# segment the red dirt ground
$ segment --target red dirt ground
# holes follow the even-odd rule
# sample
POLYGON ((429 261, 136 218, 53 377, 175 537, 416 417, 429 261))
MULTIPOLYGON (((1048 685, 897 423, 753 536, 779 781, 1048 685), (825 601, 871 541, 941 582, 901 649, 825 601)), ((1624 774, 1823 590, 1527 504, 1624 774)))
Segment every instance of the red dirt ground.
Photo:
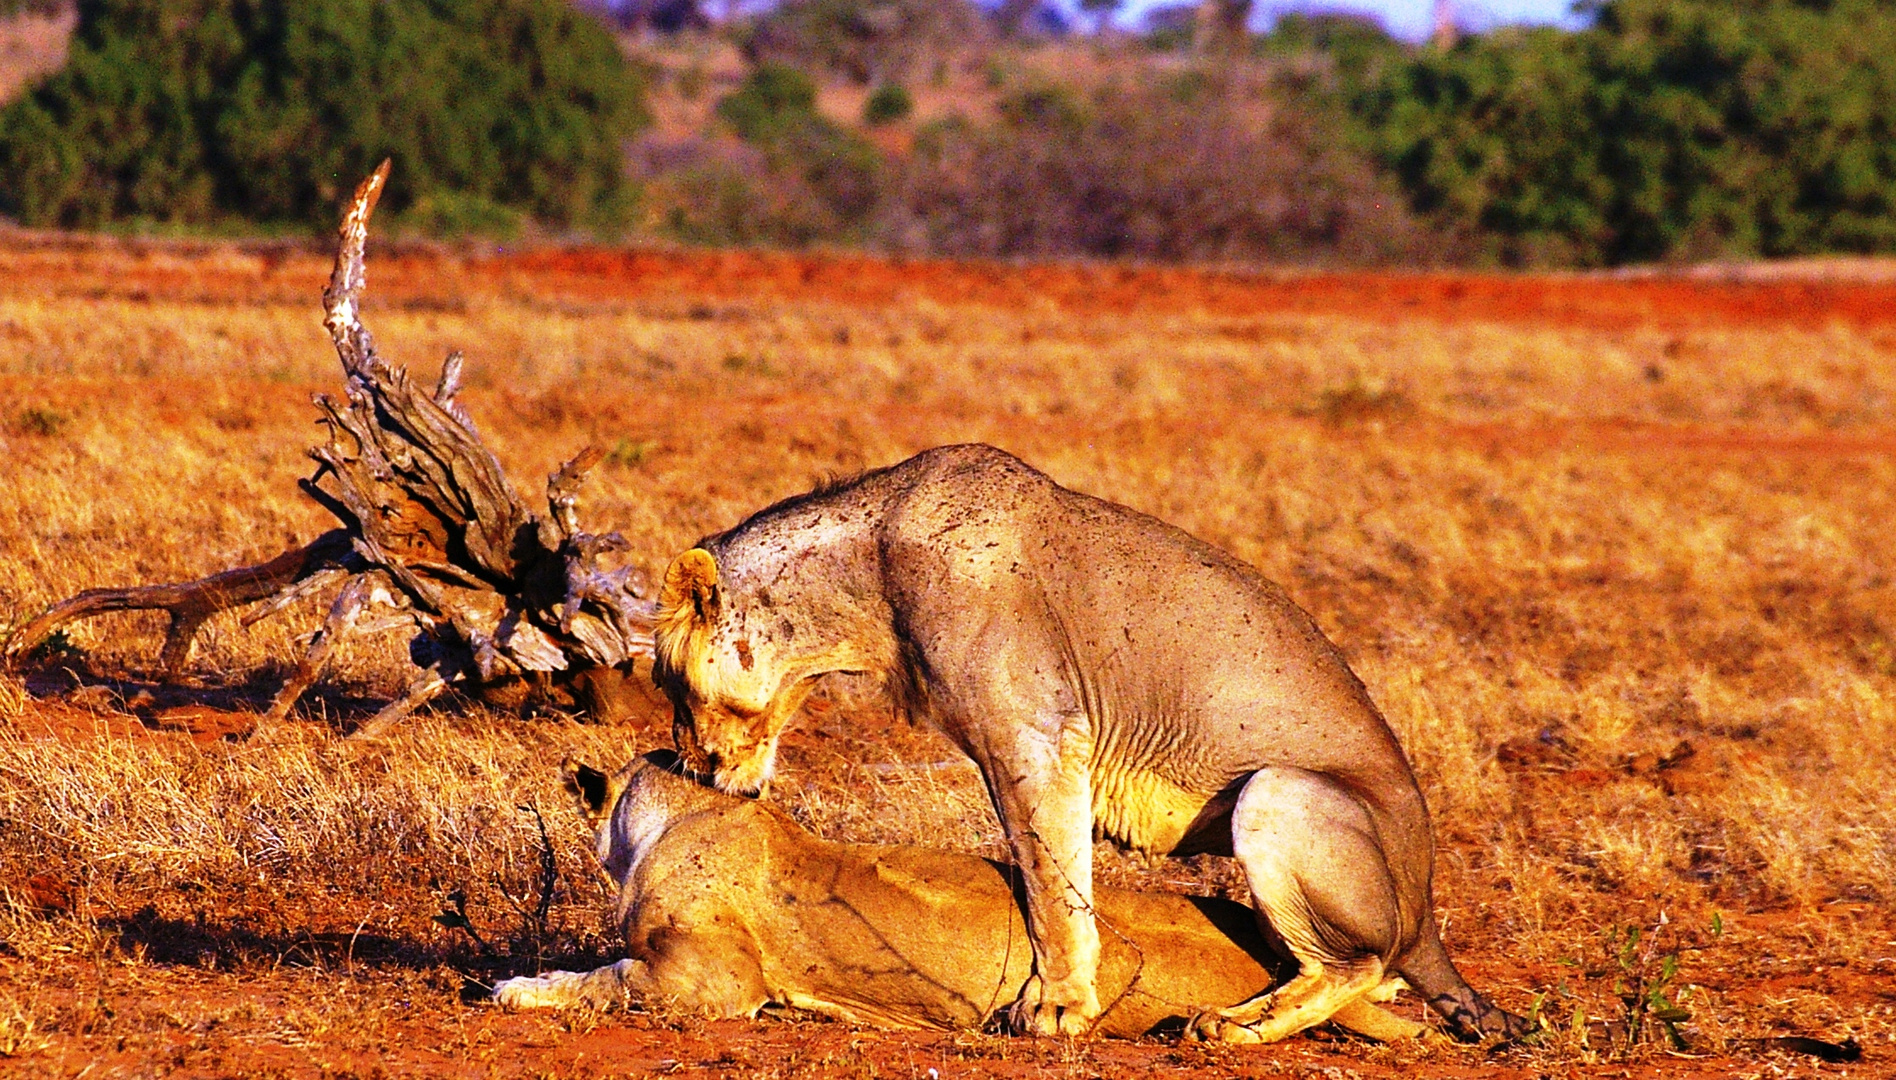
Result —
MULTIPOLYGON (((1084 264, 1016 265, 998 262, 892 261, 857 255, 574 249, 471 253, 411 246, 373 254, 375 302, 440 302, 443 276, 452 275, 459 290, 589 305, 671 296, 704 299, 799 299, 867 306, 931 302, 1020 309, 1048 303, 1069 311, 1125 314, 1191 311, 1232 317, 1283 314, 1564 326, 1598 329, 1775 326, 1808 329, 1838 323, 1869 327, 1896 325, 1896 280, 1710 278, 1690 277, 1517 276, 1467 273, 1244 272, 1084 264)), ((308 301, 326 279, 330 256, 312 247, 288 244, 230 247, 174 242, 100 240, 17 231, 0 233, 0 270, 10 292, 211 302, 308 301)))

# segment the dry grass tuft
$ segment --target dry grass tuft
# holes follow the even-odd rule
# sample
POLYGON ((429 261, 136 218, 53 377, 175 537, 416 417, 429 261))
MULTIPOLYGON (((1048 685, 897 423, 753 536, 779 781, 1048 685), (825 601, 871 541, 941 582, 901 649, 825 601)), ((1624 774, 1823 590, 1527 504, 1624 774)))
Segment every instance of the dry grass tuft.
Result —
POLYGON ((24 713, 30 701, 30 697, 23 683, 11 673, 0 671, 0 726, 11 725, 24 713))

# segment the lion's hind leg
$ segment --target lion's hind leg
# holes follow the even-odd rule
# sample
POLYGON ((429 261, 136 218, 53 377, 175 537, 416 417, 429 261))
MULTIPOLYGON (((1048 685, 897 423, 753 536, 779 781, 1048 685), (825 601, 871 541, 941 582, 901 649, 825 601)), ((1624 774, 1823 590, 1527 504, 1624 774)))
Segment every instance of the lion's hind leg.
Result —
POLYGON ((1330 777, 1300 769, 1268 766, 1248 779, 1232 812, 1233 851, 1243 868, 1266 936, 1275 938, 1298 964, 1299 974, 1281 987, 1240 1004, 1200 1016, 1192 1028, 1198 1037, 1234 1042, 1274 1042, 1334 1018, 1354 1029, 1353 1020, 1376 1030, 1362 1032, 1378 1039, 1393 1033, 1411 1034, 1399 1019, 1370 1004, 1389 991, 1386 959, 1396 951, 1399 919, 1396 889, 1367 809, 1330 777))
POLYGON ((565 1008, 581 1006, 603 1009, 621 1004, 629 994, 640 994, 647 988, 646 965, 640 960, 626 959, 588 972, 553 971, 537 976, 524 976, 504 980, 495 986, 491 999, 508 1008, 565 1008))
POLYGON ((1399 1017, 1375 1004, 1367 996, 1338 1009, 1330 1018, 1331 1022, 1354 1033, 1381 1042, 1405 1041, 1422 1037, 1429 1031, 1427 1025, 1399 1017))

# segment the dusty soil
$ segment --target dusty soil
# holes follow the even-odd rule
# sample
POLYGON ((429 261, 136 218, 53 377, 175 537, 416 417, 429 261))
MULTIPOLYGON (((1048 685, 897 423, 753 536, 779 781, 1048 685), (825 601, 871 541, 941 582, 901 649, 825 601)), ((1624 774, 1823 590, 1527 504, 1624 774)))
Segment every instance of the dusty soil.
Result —
MULTIPOLYGON (((1764 899, 1738 905, 1721 933, 1675 939, 1692 979, 1727 1014, 1767 1018, 1731 1034, 1699 1029, 1689 1050, 1647 1046, 1634 1053, 1372 1046, 1323 1032, 1268 1049, 1232 1050, 1171 1042, 1031 1041, 971 1033, 889 1034, 795 1016, 719 1023, 659 1012, 556 1017, 505 1014, 478 1001, 484 980, 522 968, 487 955, 431 919, 440 894, 412 882, 366 898, 311 880, 298 889, 197 892, 188 880, 147 893, 90 889, 58 877, 28 877, 0 887, 43 920, 93 919, 106 944, 50 962, 5 945, 0 958, 0 1074, 31 1076, 708 1075, 809 1076, 1775 1076, 1896 1074, 1896 918, 1876 900, 1834 895, 1815 905, 1764 899), (1795 1035, 1836 1041, 1864 1031, 1861 1062, 1835 1065, 1768 1039, 1795 1035)), ((724 305, 764 300, 853 310, 1050 312, 1064 318, 1321 316, 1417 336, 1471 324, 1653 336, 1840 327, 1896 350, 1896 283, 1869 277, 1521 277, 1444 274, 1268 274, 1115 267, 888 262, 854 256, 602 251, 464 252, 402 248, 371 254, 371 323, 378 310, 454 314, 488 298, 580 319, 665 302, 721 319, 724 305)), ((1637 415, 1420 412, 1367 392, 1257 418, 1257 428, 1287 440, 1419 446, 1566 467, 1595 452, 1653 473, 1800 468, 1828 478, 1896 453, 1896 427, 1883 410, 1838 423, 1665 422, 1637 415)), ((0 238, 0 297, 18 300, 107 300, 221 312, 268 304, 314 304, 328 256, 294 245, 249 247, 125 242, 11 233, 0 238)), ((233 760, 270 680, 163 688, 132 671, 108 679, 37 673, 22 684, 32 698, 12 722, 16 738, 74 744, 103 739, 233 760)), ((1528 730, 1489 754, 1523 806, 1559 808, 1571 799, 1710 798, 1767 747, 1735 740, 1729 749, 1585 757, 1528 730)), ((1489 909, 1519 887, 1506 867, 1485 862, 1478 830, 1446 825, 1440 897, 1462 915, 1453 944, 1464 973, 1518 1009, 1567 982, 1611 983, 1612 972, 1523 956, 1489 909)), ((824 720, 794 738, 789 760, 816 773, 871 739, 927 761, 941 747, 853 713, 847 732, 824 720)), ((1313 575, 1308 586, 1355 656, 1374 653, 1368 630, 1388 578, 1334 581, 1313 575)), ((785 388, 746 399, 754 423, 793 430, 802 416, 830 417, 839 406, 823 394, 785 388)), ((928 407, 891 398, 848 411, 864 427, 928 434, 940 421, 928 407)), ((983 419, 990 438, 1072 438, 1075 421, 1009 414, 983 419)), ((655 701, 649 716, 616 737, 636 747, 664 742, 668 719, 655 701)), ((168 407, 163 386, 138 389, 158 414, 190 418, 194 389, 186 382, 168 407)), ((1128 440, 1145 424, 1189 447, 1193 419, 1123 420, 1128 440)), ((1583 569, 1553 586, 1578 594, 1601 583, 1583 569)), ((548 416, 550 398, 511 404, 521 415, 548 416)), ((1229 425, 1203 420, 1208 440, 1229 425)), ((1628 886, 1629 909, 1650 900, 1628 886)))
MULTIPOLYGON (((973 305, 1020 311, 1049 307, 1082 315, 1184 312, 1212 316, 1307 315, 1426 322, 1483 322, 1606 329, 1752 327, 1896 326, 1896 273, 1840 272, 1826 263, 1807 264, 1800 273, 1648 276, 1532 276, 1459 273, 1249 272, 1086 264, 1049 265, 885 259, 853 255, 588 249, 476 252, 411 245, 380 252, 370 245, 376 281, 370 302, 451 309, 477 296, 503 296, 568 306, 609 307, 652 298, 816 301, 861 306, 973 305)), ((107 297, 216 303, 306 302, 327 278, 329 252, 296 243, 238 246, 72 237, 15 230, 0 233, 0 267, 9 294, 107 297)))

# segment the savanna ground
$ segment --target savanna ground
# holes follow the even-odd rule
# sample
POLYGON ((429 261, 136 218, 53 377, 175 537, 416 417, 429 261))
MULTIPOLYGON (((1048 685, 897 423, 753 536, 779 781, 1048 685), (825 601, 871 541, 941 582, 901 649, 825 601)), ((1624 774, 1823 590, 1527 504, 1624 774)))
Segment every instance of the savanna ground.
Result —
MULTIPOLYGON (((211 623, 180 686, 154 681, 158 622, 124 615, 84 624, 0 685, 0 1071, 12 1075, 601 1075, 642 1072, 768 1075, 1870 1076, 1896 1069, 1896 598, 1889 527, 1896 518, 1896 281, 1886 268, 1730 278, 1267 277, 1119 268, 898 264, 826 256, 556 254, 371 251, 367 319, 385 355, 430 376, 450 348, 469 353, 467 406, 523 493, 587 443, 609 450, 581 505, 587 524, 624 531, 632 563, 654 573, 691 541, 809 483, 951 441, 984 440, 1023 456, 1066 484, 1157 514, 1250 561, 1287 588, 1343 648, 1402 738, 1428 794, 1440 841, 1436 895, 1450 948, 1473 983, 1549 1028, 1531 1048, 1377 1047, 1321 1032, 1266 1049, 881 1033, 801 1017, 718 1023, 675 1013, 507 1015, 478 999, 502 975, 594 963, 615 950, 590 856, 556 774, 568 754, 606 766, 670 739, 660 702, 620 728, 502 715, 451 701, 370 748, 336 740, 407 681, 399 634, 351 648, 275 741, 242 740, 321 612, 315 601, 244 631, 231 617, 211 623), (1791 1034, 1861 1044, 1859 1064, 1833 1065, 1760 1041, 1791 1034), (1644 1028, 1637 1045, 1600 1037, 1601 1023, 1644 1028)), ((328 526, 296 487, 317 436, 308 395, 340 382, 317 312, 328 256, 309 250, 16 238, 0 245, 0 634, 79 588, 183 579, 264 559, 328 526)), ((826 836, 1001 850, 976 778, 936 736, 891 722, 875 686, 837 682, 792 730, 776 796, 826 836)), ((1237 883, 1221 860, 1147 864, 1104 852, 1103 881, 1217 893, 1237 883)))

